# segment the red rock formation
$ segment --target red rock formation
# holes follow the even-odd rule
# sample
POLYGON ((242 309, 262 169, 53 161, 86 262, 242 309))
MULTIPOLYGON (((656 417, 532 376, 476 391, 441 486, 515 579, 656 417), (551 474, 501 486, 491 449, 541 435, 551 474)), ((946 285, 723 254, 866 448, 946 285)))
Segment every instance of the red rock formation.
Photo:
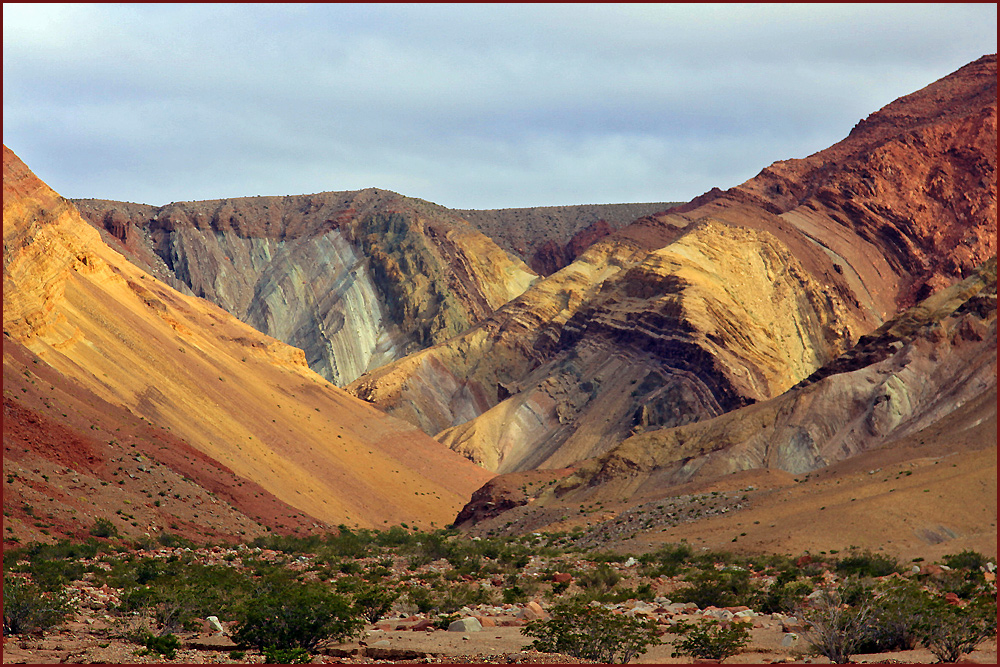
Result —
POLYGON ((533 256, 529 265, 540 275, 549 275, 568 265, 593 244, 612 233, 612 229, 605 219, 601 218, 585 228, 577 232, 564 246, 560 246, 556 241, 550 240, 540 247, 533 256))

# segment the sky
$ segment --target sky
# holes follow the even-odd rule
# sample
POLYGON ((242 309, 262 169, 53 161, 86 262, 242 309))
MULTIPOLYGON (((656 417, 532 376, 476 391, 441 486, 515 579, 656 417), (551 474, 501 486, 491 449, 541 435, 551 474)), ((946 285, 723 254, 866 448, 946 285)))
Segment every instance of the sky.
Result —
POLYGON ((997 48, 997 4, 553 4, 3 4, 3 140, 43 180, 65 197, 114 199, 160 205, 175 201, 381 188, 455 208, 480 209, 599 203, 686 201, 714 187, 732 188, 776 160, 804 157, 843 139, 857 122, 900 96, 913 92, 997 48))

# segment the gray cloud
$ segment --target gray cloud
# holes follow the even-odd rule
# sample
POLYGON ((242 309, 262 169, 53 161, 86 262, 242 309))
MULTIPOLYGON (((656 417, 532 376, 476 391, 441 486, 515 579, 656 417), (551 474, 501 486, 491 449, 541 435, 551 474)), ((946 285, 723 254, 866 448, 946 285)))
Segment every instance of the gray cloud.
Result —
POLYGON ((901 95, 908 94, 996 48, 996 5, 743 5, 246 5, 4 5, 4 141, 64 196, 115 198, 159 204, 174 200, 380 187, 460 208, 689 199, 712 187, 734 186, 775 160, 807 155, 842 139, 857 121, 901 95))

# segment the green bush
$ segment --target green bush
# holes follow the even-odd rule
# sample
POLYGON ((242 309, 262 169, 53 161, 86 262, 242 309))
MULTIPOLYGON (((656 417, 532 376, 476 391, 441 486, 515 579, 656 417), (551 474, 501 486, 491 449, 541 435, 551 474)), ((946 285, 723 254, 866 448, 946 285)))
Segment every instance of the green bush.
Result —
POLYGON ((759 585, 752 580, 749 571, 741 568, 728 567, 723 570, 699 570, 685 578, 692 586, 677 590, 672 597, 677 601, 696 603, 701 609, 709 606, 724 607, 744 605, 752 608, 756 607, 763 593, 759 585))
POLYGON ((803 616, 810 626, 807 634, 813 653, 827 657, 833 663, 844 664, 850 661, 850 656, 859 652, 860 647, 868 641, 873 613, 872 597, 870 588, 858 585, 856 581, 848 581, 838 588, 824 590, 822 595, 810 608, 803 610, 803 616))
POLYGON ((176 657, 176 652, 180 645, 178 637, 170 633, 158 636, 147 632, 142 638, 142 642, 149 653, 154 654, 163 655, 168 659, 172 659, 176 657))
POLYGON ((311 663, 312 657, 310 653, 302 648, 291 648, 281 649, 273 646, 269 646, 264 648, 262 652, 264 657, 265 664, 306 664, 311 663))
POLYGON ((953 569, 960 569, 978 571, 987 565, 990 561, 988 557, 978 552, 970 550, 965 550, 957 554, 944 555, 943 560, 944 564, 953 569))
POLYGON ((679 622, 677 629, 685 637, 676 643, 672 657, 689 656, 700 659, 708 659, 723 660, 741 652, 750 640, 750 623, 740 622, 724 625, 715 620, 695 624, 679 622))
POLYGON ((578 600, 557 604, 551 611, 551 621, 533 620, 521 629, 522 634, 535 638, 531 645, 534 650, 549 653, 560 653, 587 660, 602 663, 627 663, 633 658, 645 653, 651 645, 659 642, 654 622, 615 614, 601 606, 588 604, 578 600))
POLYGON ((914 649, 916 642, 916 631, 926 612, 926 601, 919 586, 914 582, 903 579, 888 579, 875 586, 872 592, 871 606, 872 613, 864 639, 857 647, 858 653, 879 653, 914 649))
POLYGON ((436 601, 432 593, 426 587, 418 586, 409 586, 406 590, 406 596, 409 601, 416 606, 420 613, 426 613, 432 610, 436 607, 436 601))
POLYGON ((354 593, 354 604, 358 614, 370 623, 374 623, 379 620, 391 609, 392 605, 399 596, 397 592, 375 584, 363 584, 354 593))
POLYGON ((3 585, 3 626, 4 634, 17 634, 48 629, 63 622, 73 611, 73 607, 63 594, 44 590, 37 586, 20 578, 4 576, 3 585))
POLYGON ((591 570, 581 573, 576 579, 576 583, 580 588, 602 592, 608 591, 618 584, 621 579, 620 575, 606 563, 601 562, 598 566, 591 570))
POLYGON ((343 597, 329 591, 326 586, 316 583, 275 586, 250 599, 239 614, 237 624, 232 636, 238 644, 263 649, 270 646, 279 649, 289 649, 300 648, 310 652, 321 642, 328 639, 341 641, 360 632, 365 624, 353 606, 343 597))
POLYGON ((806 581, 799 581, 794 570, 783 570, 777 575, 776 579, 759 599, 758 610, 763 613, 790 613, 800 605, 806 596, 814 590, 812 584, 806 581))
POLYGON ((90 528, 89 533, 95 537, 108 538, 119 537, 119 533, 117 528, 109 519, 103 518, 98 518, 90 528))
POLYGON ((886 554, 880 554, 869 551, 859 551, 855 549, 848 555, 836 563, 835 569, 843 576, 853 576, 863 578, 872 578, 883 577, 900 571, 899 562, 893 557, 886 554))
POLYGON ((991 595, 983 595, 965 606, 949 604, 941 597, 928 595, 927 603, 927 613, 915 632, 929 650, 943 663, 953 663, 958 661, 961 655, 972 652, 981 642, 997 633, 997 611, 995 598, 991 595))
POLYGON ((643 555, 639 560, 645 565, 645 573, 649 576, 676 576, 691 558, 693 553, 691 547, 685 543, 665 545, 655 552, 643 555))

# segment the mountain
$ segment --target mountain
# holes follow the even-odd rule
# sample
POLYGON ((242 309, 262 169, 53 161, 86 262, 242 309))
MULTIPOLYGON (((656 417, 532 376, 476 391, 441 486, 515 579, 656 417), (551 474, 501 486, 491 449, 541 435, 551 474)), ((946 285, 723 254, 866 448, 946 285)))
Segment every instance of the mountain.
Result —
MULTIPOLYGON (((5 509, 42 497, 50 487, 102 490, 103 485, 150 474, 163 480, 136 486, 145 520, 153 520, 166 503, 153 492, 172 488, 178 476, 187 476, 194 485, 221 495, 226 485, 231 519, 226 530, 236 530, 240 515, 262 522, 291 508, 296 523, 370 526, 406 522, 444 525, 490 475, 407 424, 388 416, 330 384, 307 367, 303 352, 259 332, 206 300, 184 295, 129 262, 106 244, 72 205, 39 180, 15 154, 4 147, 4 383, 5 509), (78 440, 80 454, 59 451, 62 437, 78 440), (151 472, 137 471, 134 450, 151 472), (199 462, 200 474, 178 457, 199 462), (24 381, 9 386, 6 379, 20 374, 24 381), (259 488, 252 502, 243 491, 259 488)), ((70 507, 80 513, 92 499, 88 492, 70 507)), ((127 523, 121 529, 133 532, 148 528, 127 523)), ((139 506, 128 510, 139 524, 139 506)))
POLYGON ((604 454, 633 434, 705 420, 778 396, 842 354, 898 312, 943 287, 970 276, 996 252, 996 57, 986 56, 922 90, 894 102, 862 121, 845 140, 806 159, 775 163, 747 182, 725 192, 715 190, 681 206, 639 219, 593 245, 568 266, 541 281, 461 335, 361 376, 347 390, 420 427, 488 469, 504 472, 563 467, 604 454))
POLYGON ((309 367, 336 385, 345 385, 368 370, 458 334, 522 292, 537 278, 533 272, 453 213, 437 205, 382 190, 369 190, 280 197, 259 197, 176 203, 161 207, 99 200, 74 200, 79 210, 102 234, 102 239, 134 263, 182 292, 206 298, 258 330, 303 350, 309 367))
POLYGON ((455 212, 492 239, 509 253, 524 260, 540 275, 549 275, 571 262, 585 249, 604 236, 642 217, 662 212, 682 202, 658 202, 660 203, 579 205, 483 210, 456 210, 455 212))
POLYGON ((612 539, 651 542, 678 539, 710 540, 717 549, 754 525, 741 547, 759 550, 797 552, 855 545, 921 554, 938 544, 937 556, 969 548, 992 554, 996 549, 996 375, 997 371, 996 264, 995 256, 964 280, 938 292, 884 324, 847 353, 778 397, 697 423, 635 435, 602 455, 565 469, 503 475, 488 482, 458 516, 458 524, 479 533, 587 527, 582 542, 612 539), (595 521, 592 508, 602 508, 595 521))

